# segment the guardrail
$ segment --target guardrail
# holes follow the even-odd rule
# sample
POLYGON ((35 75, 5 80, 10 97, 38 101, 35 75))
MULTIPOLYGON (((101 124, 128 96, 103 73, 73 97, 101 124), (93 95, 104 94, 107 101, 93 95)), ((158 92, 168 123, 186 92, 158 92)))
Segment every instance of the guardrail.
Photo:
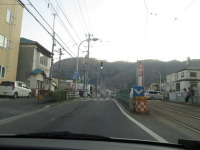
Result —
POLYGON ((67 95, 67 100, 70 98, 75 98, 80 97, 79 92, 68 92, 67 95))
POLYGON ((129 93, 117 93, 116 96, 116 98, 121 100, 126 103, 129 103, 130 96, 129 93))

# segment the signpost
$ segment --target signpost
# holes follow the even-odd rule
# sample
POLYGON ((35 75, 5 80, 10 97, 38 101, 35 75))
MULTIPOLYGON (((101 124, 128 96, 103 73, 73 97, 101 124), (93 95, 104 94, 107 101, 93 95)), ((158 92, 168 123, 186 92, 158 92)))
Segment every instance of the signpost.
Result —
POLYGON ((147 103, 147 99, 144 95, 145 91, 144 84, 144 66, 141 61, 139 61, 137 62, 136 79, 136 86, 133 86, 133 90, 131 94, 133 94, 130 97, 129 105, 129 109, 132 111, 137 112, 135 113, 140 113, 144 114, 148 113, 147 103))
POLYGON ((73 79, 78 79, 79 75, 79 73, 78 72, 74 72, 73 77, 73 79))
POLYGON ((139 96, 144 96, 144 86, 134 86, 133 89, 133 93, 134 97, 139 96))

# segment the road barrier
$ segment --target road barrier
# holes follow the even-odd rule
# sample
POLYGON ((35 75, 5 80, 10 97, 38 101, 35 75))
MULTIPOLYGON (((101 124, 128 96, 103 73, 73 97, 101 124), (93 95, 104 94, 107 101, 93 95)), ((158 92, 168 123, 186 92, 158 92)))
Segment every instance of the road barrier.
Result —
POLYGON ((140 114, 148 114, 149 110, 148 109, 147 102, 147 98, 144 96, 136 96, 132 98, 130 98, 130 94, 128 93, 117 93, 117 99, 121 101, 125 106, 126 104, 127 109, 129 109, 129 111, 134 112, 140 114))
POLYGON ((139 97, 134 97, 135 105, 135 111, 136 113, 140 113, 144 114, 148 113, 147 100, 147 98, 143 96, 139 97))

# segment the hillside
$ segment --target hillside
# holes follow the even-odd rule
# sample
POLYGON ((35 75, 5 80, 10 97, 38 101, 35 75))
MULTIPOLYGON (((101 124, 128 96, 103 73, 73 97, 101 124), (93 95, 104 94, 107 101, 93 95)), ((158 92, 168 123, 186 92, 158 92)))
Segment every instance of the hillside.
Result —
MULTIPOLYGON (((103 70, 101 70, 100 74, 102 77, 102 81, 104 85, 105 86, 109 88, 119 88, 121 84, 122 85, 123 85, 127 84, 128 88, 135 84, 136 79, 136 62, 125 62, 121 61, 117 62, 108 62, 104 60, 103 61, 104 66, 103 70)), ((167 62, 165 62, 157 60, 145 60, 143 61, 144 65, 144 71, 145 85, 148 85, 153 82, 158 82, 159 80, 159 74, 155 72, 151 71, 153 70, 157 70, 161 72, 162 77, 162 81, 166 81, 166 75, 177 72, 178 71, 182 69, 186 68, 186 61, 179 61, 175 60, 167 62)), ((61 60, 61 78, 67 80, 71 80, 76 67, 76 59, 74 58, 71 58, 67 59, 61 60)), ((97 69, 100 65, 101 60, 99 60, 91 58, 89 61, 90 62, 89 69, 89 83, 94 84, 96 84, 97 76, 97 69)), ((83 77, 84 75, 84 58, 80 58, 79 61, 79 68, 80 76, 83 77)), ((53 77, 58 77, 58 68, 59 64, 60 63, 56 62, 53 67, 53 77)), ((192 65, 196 66, 200 66, 200 59, 196 60, 192 60, 192 65)))

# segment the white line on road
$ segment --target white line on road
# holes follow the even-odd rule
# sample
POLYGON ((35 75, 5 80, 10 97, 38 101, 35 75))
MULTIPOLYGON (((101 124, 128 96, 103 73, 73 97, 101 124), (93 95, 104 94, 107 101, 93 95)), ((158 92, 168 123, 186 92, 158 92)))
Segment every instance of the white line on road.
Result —
POLYGON ((154 138, 158 141, 160 142, 167 143, 169 142, 167 141, 151 130, 136 120, 126 113, 121 107, 118 103, 118 102, 115 101, 116 104, 124 116, 125 116, 130 120, 141 128, 154 138))
POLYGON ((44 108, 32 111, 23 113, 12 117, 7 118, 0 120, 0 125, 3 125, 16 120, 29 116, 43 111, 49 108, 50 106, 51 105, 46 105, 44 108))

